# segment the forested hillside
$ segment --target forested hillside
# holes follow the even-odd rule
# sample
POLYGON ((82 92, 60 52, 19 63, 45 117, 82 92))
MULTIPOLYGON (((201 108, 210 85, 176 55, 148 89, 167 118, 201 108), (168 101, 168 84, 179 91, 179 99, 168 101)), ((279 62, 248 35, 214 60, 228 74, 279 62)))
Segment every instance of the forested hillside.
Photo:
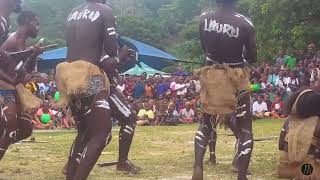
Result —
MULTIPOLYGON (((216 7, 215 0, 110 0, 108 1, 114 9, 117 18, 120 34, 142 41, 173 53, 180 58, 196 61, 202 61, 198 38, 198 17, 202 12, 216 7)), ((257 30, 257 34, 260 60, 272 60, 275 53, 282 47, 289 49, 302 49, 308 44, 312 42, 316 43, 320 45, 320 0, 239 0, 238 7, 239 11, 253 20, 257 30)), ((83 0, 24 0, 26 9, 35 11, 41 17, 41 36, 56 42, 63 43, 64 31, 64 22, 69 11, 75 6, 85 1, 83 0)))

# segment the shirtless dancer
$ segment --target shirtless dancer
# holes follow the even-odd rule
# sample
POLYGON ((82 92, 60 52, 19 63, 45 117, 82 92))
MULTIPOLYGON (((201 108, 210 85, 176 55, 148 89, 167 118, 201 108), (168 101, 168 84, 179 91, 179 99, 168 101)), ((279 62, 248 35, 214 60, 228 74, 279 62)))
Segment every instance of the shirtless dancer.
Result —
POLYGON ((208 65, 201 70, 201 99, 205 113, 203 122, 200 126, 196 134, 195 141, 195 162, 192 180, 203 180, 203 160, 207 145, 211 134, 214 130, 212 124, 212 117, 216 120, 222 116, 235 113, 237 119, 235 133, 239 139, 238 143, 237 158, 237 167, 239 167, 238 176, 238 180, 247 180, 246 176, 251 156, 253 145, 252 122, 251 115, 249 85, 249 73, 244 68, 244 58, 250 63, 256 63, 256 54, 255 31, 252 22, 246 17, 235 12, 235 0, 216 0, 220 7, 216 12, 207 12, 202 15, 200 19, 200 37, 202 48, 205 53, 208 65), (245 53, 242 52, 245 48, 245 53))
MULTIPOLYGON (((72 10, 67 20, 66 32, 67 46, 68 46, 67 59, 70 64, 79 63, 92 68, 99 68, 105 72, 110 80, 110 97, 108 97, 109 88, 105 86, 105 80, 102 74, 98 76, 92 76, 88 84, 87 90, 79 96, 77 98, 78 103, 71 102, 72 111, 77 122, 78 130, 78 135, 72 147, 69 159, 67 165, 67 179, 81 180, 86 179, 99 157, 106 144, 110 143, 111 137, 111 129, 112 127, 111 116, 117 117, 121 121, 119 157, 119 162, 116 168, 120 171, 137 172, 138 168, 128 161, 128 154, 134 133, 136 117, 121 94, 115 89, 114 84, 117 79, 117 66, 129 57, 129 52, 128 48, 124 48, 118 49, 116 27, 115 17, 110 7, 105 4, 105 0, 86 0, 88 1, 72 10), (78 108, 75 104, 79 104, 78 108)), ((64 79, 63 74, 59 75, 57 66, 57 73, 56 77, 58 89, 61 88, 61 79, 64 79)))
MULTIPOLYGON (((22 70, 17 71, 12 68, 12 72, 8 72, 12 77, 12 82, 8 82, 4 79, 0 79, 1 103, 1 108, 0 133, 1 134, 0 141, 0 160, 2 159, 7 149, 10 144, 24 139, 30 136, 32 132, 32 125, 31 121, 32 117, 28 112, 23 112, 22 110, 23 108, 17 99, 18 95, 15 86, 23 81, 25 73, 30 72, 34 69, 36 57, 42 52, 40 48, 33 47, 34 53, 29 57, 30 61, 24 65, 22 70), (16 76, 19 74, 21 76, 16 76)), ((15 36, 11 36, 7 39, 10 27, 10 23, 8 19, 11 11, 19 12, 21 8, 21 4, 20 0, 0 0, 0 8, 4 7, 5 10, 0 9, 1 15, 1 26, 0 30, 1 34, 2 45, 0 49, 2 52, 7 51, 14 52, 27 49, 25 47, 25 41, 18 41, 22 38, 15 38, 15 36), (8 46, 12 47, 7 49, 8 46)), ((2 72, 9 70, 7 64, 11 65, 11 64, 7 57, 3 56, 1 59, 2 68, 5 67, 5 69, 1 69, 2 72)), ((30 30, 23 33, 19 33, 25 35, 25 39, 29 37, 30 30)), ((25 14, 21 14, 18 19, 22 20, 25 16, 25 14)), ((19 28, 22 29, 22 23, 19 23, 19 28)), ((22 22, 25 25, 29 19, 22 22)), ((37 99, 37 103, 41 101, 37 99)))

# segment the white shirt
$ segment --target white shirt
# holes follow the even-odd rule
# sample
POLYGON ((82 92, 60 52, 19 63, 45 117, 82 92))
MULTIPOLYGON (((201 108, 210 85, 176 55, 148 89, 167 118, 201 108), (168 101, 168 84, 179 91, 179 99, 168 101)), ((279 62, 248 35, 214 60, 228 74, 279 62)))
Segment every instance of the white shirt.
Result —
MULTIPOLYGON (((295 79, 291 79, 291 77, 289 77, 288 80, 288 85, 290 84, 292 84, 298 86, 299 86, 299 82, 297 78, 295 79)), ((287 89, 288 92, 292 91, 290 90, 292 89, 288 86, 287 89)))
POLYGON ((180 115, 182 115, 188 118, 190 118, 194 116, 194 112, 191 108, 188 112, 186 109, 182 109, 180 112, 180 115))
POLYGON ((125 84, 121 85, 123 86, 117 85, 117 89, 119 89, 122 93, 125 89, 125 84))
POLYGON ((280 87, 284 88, 284 84, 280 78, 278 80, 277 78, 275 85, 280 87))
POLYGON ((253 113, 257 113, 258 112, 259 113, 264 111, 265 112, 269 111, 268 110, 267 105, 265 102, 263 102, 260 104, 259 105, 258 101, 257 101, 253 103, 253 105, 252 109, 253 113))
POLYGON ((187 87, 191 85, 189 84, 176 84, 175 87, 176 91, 178 89, 180 89, 180 90, 177 91, 177 95, 185 95, 187 92, 187 87), (181 88, 184 87, 186 88, 181 89, 179 88, 181 88))

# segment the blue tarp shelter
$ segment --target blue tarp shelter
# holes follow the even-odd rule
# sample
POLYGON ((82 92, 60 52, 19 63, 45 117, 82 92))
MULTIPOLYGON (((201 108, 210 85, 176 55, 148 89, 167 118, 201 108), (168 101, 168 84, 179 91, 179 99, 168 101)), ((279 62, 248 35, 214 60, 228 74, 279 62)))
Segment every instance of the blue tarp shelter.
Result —
MULTIPOLYGON (((132 49, 136 50, 138 53, 138 61, 144 63, 144 65, 150 66, 152 68, 156 70, 160 70, 164 68, 173 64, 177 59, 173 56, 161 50, 141 42, 134 40, 130 38, 122 36, 118 38, 118 42, 120 47, 125 45, 132 49)), ((45 53, 40 56, 39 55, 40 60, 38 64, 38 69, 49 68, 54 68, 56 64, 66 59, 67 49, 68 48, 64 47, 62 48, 61 48, 45 52, 45 53)), ((121 72, 124 72, 136 66, 134 65, 136 64, 126 64, 121 70, 121 72)))

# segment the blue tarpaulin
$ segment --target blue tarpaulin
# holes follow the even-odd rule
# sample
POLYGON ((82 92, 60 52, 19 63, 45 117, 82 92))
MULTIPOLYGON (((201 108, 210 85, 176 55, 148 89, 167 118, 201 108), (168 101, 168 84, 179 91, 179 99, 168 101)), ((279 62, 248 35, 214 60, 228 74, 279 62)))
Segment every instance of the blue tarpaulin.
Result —
MULTIPOLYGON (((161 50, 141 42, 134 40, 130 38, 121 36, 120 38, 119 36, 118 42, 120 46, 124 46, 125 45, 132 49, 136 50, 138 53, 138 62, 142 62, 148 66, 157 70, 160 70, 166 67, 171 65, 175 62, 176 58, 173 56, 161 50)), ((67 49, 68 48, 64 47, 62 48, 61 48, 45 52, 45 53, 40 56, 39 55, 40 60, 40 64, 44 64, 46 60, 46 62, 51 61, 51 62, 64 60, 66 59, 67 49)), ((125 65, 125 67, 121 67, 123 73, 136 65, 133 64, 129 65, 125 65)))

